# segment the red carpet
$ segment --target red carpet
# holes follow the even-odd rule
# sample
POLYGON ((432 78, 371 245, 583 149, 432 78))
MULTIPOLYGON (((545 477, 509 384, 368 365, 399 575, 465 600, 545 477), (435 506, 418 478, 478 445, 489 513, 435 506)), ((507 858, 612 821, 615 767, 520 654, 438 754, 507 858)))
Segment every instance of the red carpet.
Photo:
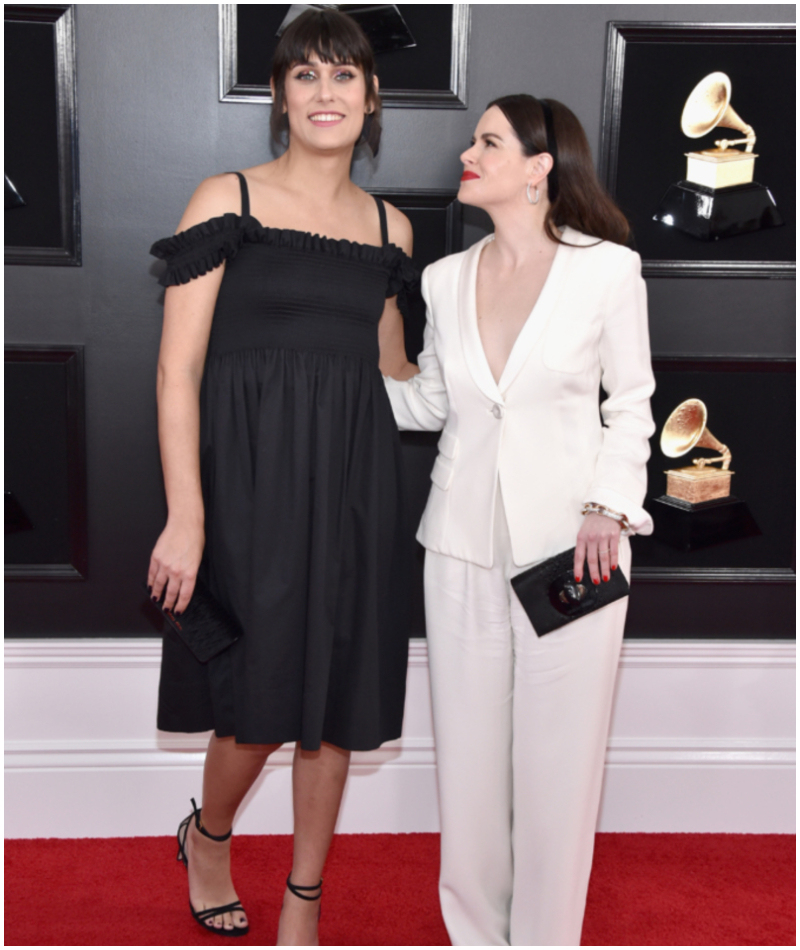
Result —
MULTIPOLYGON (((285 876, 290 865, 290 837, 237 836, 234 840, 234 876, 252 924, 249 936, 232 942, 205 935, 189 916, 185 869, 175 861, 173 838, 7 840, 5 844, 5 945, 34 945, 269 945, 274 941, 285 876)), ((756 946, 795 945, 795 838, 780 835, 602 834, 598 838, 583 937, 584 945, 638 946, 651 945, 756 946)), ((326 945, 444 945, 448 943, 437 900, 438 835, 427 834, 402 835, 341 835, 335 839, 326 870, 320 936, 326 945)))

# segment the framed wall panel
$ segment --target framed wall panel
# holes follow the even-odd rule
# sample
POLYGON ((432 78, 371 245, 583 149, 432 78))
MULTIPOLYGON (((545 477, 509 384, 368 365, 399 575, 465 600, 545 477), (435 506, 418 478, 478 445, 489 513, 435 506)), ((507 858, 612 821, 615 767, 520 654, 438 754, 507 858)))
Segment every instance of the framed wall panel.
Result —
POLYGON ((795 272, 795 142, 794 133, 795 29, 790 25, 609 22, 608 27, 601 152, 601 176, 631 222, 645 276, 793 277, 795 272), (740 133, 718 126, 697 139, 685 136, 680 125, 685 102, 696 85, 712 72, 725 72, 732 84, 731 106, 756 132, 754 180, 768 189, 785 224, 712 240, 701 240, 653 218, 668 188, 686 177, 686 152, 713 147, 716 138, 736 139, 740 133))
MULTIPOLYGON (((470 19, 470 5, 404 4, 398 7, 416 43, 416 47, 376 54, 383 107, 447 108, 466 109, 467 65, 470 19)), ((219 4, 220 101, 272 102, 269 85, 271 60, 278 40, 276 33, 289 9, 289 4, 219 4)))
MULTIPOLYGON (((371 189, 372 193, 384 198, 407 215, 414 230, 414 261, 421 272, 427 265, 447 255, 461 250, 462 222, 462 207, 456 199, 457 191, 371 189)), ((430 489, 430 475, 436 456, 440 432, 401 432, 400 437, 406 480, 409 518, 406 528, 412 539, 421 518, 430 489)), ((418 284, 401 302, 404 318, 405 341, 408 358, 415 363, 422 348, 426 316, 424 302, 418 284)), ((419 544, 413 540, 415 551, 411 586, 412 636, 419 637, 425 636, 423 589, 424 552, 419 544)))
MULTIPOLYGON (((651 403, 657 431, 651 441, 646 507, 655 520, 654 535, 633 537, 633 576, 639 580, 732 583, 791 583, 795 581, 795 364, 793 360, 739 360, 696 358, 653 360, 657 386, 651 403), (701 398, 708 410, 707 429, 732 452, 731 494, 747 506, 731 531, 722 520, 708 531, 705 540, 691 551, 676 535, 674 510, 657 500, 666 490, 665 470, 689 466, 694 457, 718 455, 712 449, 696 448, 677 458, 667 458, 660 449, 660 433, 672 410, 688 398, 701 398)), ((698 515, 679 513, 684 528, 698 515)))
POLYGON ((86 468, 83 347, 6 346, 5 353, 5 574, 6 580, 85 580, 87 575, 86 468))
POLYGON ((74 19, 75 5, 6 5, 4 9, 5 27, 5 101, 6 105, 5 148, 5 264, 80 265, 81 257, 74 19))

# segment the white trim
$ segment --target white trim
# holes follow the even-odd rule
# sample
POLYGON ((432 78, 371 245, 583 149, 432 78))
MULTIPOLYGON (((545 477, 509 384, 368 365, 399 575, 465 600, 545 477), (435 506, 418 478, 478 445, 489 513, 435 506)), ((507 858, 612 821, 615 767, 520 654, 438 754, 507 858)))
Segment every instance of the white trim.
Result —
MULTIPOLYGON (((61 770, 194 768, 202 766, 209 737, 204 734, 175 740, 120 739, 110 742, 102 740, 8 740, 5 744, 5 767, 7 771, 56 771, 61 770)), ((606 756, 606 766, 692 767, 761 766, 794 767, 796 758, 794 741, 782 739, 615 739, 611 738, 606 756)), ((351 767, 355 769, 371 769, 378 766, 413 767, 436 765, 434 740, 406 738, 385 744, 377 750, 353 753, 351 767)), ((270 756, 270 768, 291 766, 294 744, 288 744, 270 756)))
MULTIPOLYGON (((161 638, 91 638, 69 639, 54 638, 50 639, 5 639, 4 644, 5 668, 94 668, 98 667, 159 668, 161 658, 161 638)), ((427 666, 427 643, 425 639, 412 639, 409 648, 409 666, 427 666)))
MULTIPOLYGON (((703 831, 791 833, 794 829, 794 700, 796 644, 788 641, 739 641, 633 640, 623 644, 599 825, 601 831, 703 831)), ((200 786, 207 734, 182 735, 156 732, 154 721, 161 639, 50 639, 5 641, 6 693, 6 836, 15 837, 148 835, 170 833, 177 812, 200 786), (141 803, 141 808, 119 809, 119 800, 141 803)), ((407 701, 403 737, 371 752, 355 753, 339 826, 343 833, 437 831, 435 763, 425 639, 410 643, 407 701)), ((290 745, 274 754, 236 823, 244 834, 291 832, 290 745)))

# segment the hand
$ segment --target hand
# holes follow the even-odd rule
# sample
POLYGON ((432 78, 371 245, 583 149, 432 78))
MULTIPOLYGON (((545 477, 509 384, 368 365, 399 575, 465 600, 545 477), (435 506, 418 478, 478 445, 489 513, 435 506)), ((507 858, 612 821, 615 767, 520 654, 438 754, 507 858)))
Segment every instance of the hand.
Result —
POLYGON ((165 591, 163 608, 179 614, 185 610, 191 598, 205 543, 203 527, 190 528, 175 528, 168 523, 158 540, 151 556, 147 581, 152 598, 159 601, 165 591))
POLYGON ((582 579, 584 562, 588 560, 589 572, 593 583, 598 585, 602 576, 603 581, 609 581, 611 571, 616 570, 619 560, 619 542, 621 527, 617 521, 596 513, 591 513, 584 516, 582 525, 577 536, 574 566, 575 577, 578 582, 582 579))

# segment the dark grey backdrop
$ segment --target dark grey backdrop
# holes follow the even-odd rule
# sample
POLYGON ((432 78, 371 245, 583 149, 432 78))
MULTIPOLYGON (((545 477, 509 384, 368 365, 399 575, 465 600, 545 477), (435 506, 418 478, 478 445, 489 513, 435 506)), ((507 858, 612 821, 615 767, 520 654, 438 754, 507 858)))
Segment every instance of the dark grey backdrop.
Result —
MULTIPOLYGON (((269 156, 267 105, 218 102, 217 5, 79 5, 77 11, 78 102, 83 246, 83 267, 7 266, 6 271, 7 342, 21 344, 85 344, 88 465, 89 580, 82 582, 10 582, 6 584, 6 636, 149 636, 154 632, 141 608, 137 584, 165 515, 155 436, 155 367, 160 327, 160 293, 147 251, 154 239, 172 232, 195 185, 209 174, 259 163, 269 156)), ((689 20, 703 22, 789 22, 794 5, 477 5, 473 8, 467 111, 387 109, 380 159, 357 163, 355 179, 367 187, 453 188, 461 172, 458 160, 487 101, 500 94, 521 91, 562 99, 576 111, 596 152, 599 144, 606 26, 608 20, 689 20)), ((736 356, 788 357, 794 354, 794 281, 784 280, 655 278, 648 281, 653 350, 659 357, 698 352, 736 356)), ((628 636, 712 636, 751 637, 794 636, 793 590, 790 586, 640 583, 631 604, 628 636)), ((465 227, 465 247, 485 234, 485 221, 468 210, 465 227)), ((786 447, 776 446, 775 460, 779 465, 786 447)))

